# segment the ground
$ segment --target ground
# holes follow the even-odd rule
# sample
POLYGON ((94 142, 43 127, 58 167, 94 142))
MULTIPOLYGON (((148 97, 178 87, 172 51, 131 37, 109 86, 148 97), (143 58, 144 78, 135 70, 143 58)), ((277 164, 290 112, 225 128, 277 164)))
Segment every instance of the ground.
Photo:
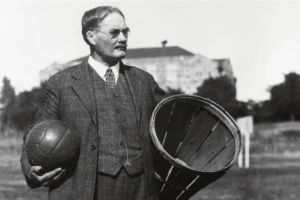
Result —
MULTIPOLYGON (((191 200, 295 200, 300 198, 300 156, 296 153, 291 154, 287 153, 275 154, 268 153, 260 155, 252 155, 250 169, 240 169, 235 164, 225 175, 215 182, 198 192, 191 200)), ((19 163, 21 149, 20 148, 22 143, 21 138, 0 138, 0 200, 47 200, 47 189, 43 188, 35 189, 33 190, 27 187, 20 169, 20 161, 19 163)))

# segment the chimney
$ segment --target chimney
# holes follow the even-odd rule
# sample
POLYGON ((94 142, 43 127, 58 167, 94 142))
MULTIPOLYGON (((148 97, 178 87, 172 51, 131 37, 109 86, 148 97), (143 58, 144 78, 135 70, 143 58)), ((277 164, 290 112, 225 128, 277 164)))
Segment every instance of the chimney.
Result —
POLYGON ((166 45, 167 43, 167 40, 164 40, 161 42, 162 44, 163 49, 166 45))

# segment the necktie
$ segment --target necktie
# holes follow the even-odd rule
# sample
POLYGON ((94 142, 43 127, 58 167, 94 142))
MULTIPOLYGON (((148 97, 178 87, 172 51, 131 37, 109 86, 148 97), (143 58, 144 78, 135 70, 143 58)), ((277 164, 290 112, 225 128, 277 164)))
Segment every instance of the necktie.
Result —
POLYGON ((113 72, 111 68, 108 68, 105 75, 106 79, 106 81, 107 85, 111 87, 112 89, 115 85, 115 78, 113 72))

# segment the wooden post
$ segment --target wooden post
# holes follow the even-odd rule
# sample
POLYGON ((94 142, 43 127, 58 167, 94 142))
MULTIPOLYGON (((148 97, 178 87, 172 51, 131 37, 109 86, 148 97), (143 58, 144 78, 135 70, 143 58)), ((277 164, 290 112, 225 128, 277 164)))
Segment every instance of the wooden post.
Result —
POLYGON ((239 157, 238 164, 239 167, 243 167, 243 164, 245 168, 249 168, 250 166, 250 136, 253 132, 253 117, 251 116, 247 116, 245 117, 239 118, 237 119, 237 123, 241 132, 242 147, 241 150, 239 157), (244 160, 244 164, 243 161, 243 153, 245 152, 244 160), (244 152, 243 151, 244 149, 244 152))

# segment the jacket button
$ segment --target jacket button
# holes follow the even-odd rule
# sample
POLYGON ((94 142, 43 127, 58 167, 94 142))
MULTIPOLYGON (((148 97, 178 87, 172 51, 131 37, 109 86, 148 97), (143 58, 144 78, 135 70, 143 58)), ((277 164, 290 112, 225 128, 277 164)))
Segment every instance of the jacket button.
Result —
POLYGON ((96 149, 96 146, 95 145, 91 145, 91 149, 94 150, 96 149))

